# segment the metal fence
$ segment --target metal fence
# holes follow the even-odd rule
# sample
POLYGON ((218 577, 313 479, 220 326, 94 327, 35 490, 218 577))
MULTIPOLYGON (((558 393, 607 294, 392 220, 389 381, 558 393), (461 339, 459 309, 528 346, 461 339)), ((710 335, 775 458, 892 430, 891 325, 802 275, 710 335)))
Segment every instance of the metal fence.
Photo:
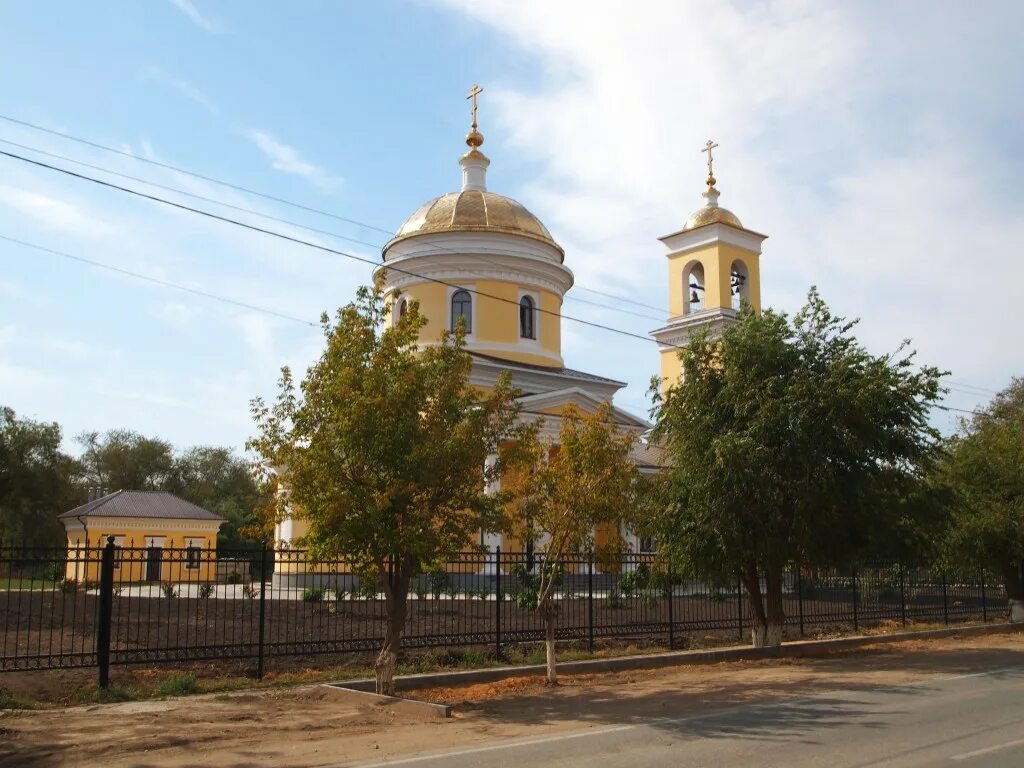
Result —
MULTIPOLYGON (((376 584, 360 582, 343 561, 312 561, 304 551, 262 549, 231 552, 97 544, 76 550, 0 548, 0 671, 97 666, 103 682, 111 664, 154 663, 231 658, 253 660, 260 676, 267 658, 376 651, 383 636, 386 615, 383 595, 376 584)), ((567 557, 557 588, 557 637, 593 647, 595 641, 612 638, 678 647, 742 638, 752 622, 747 598, 739 583, 722 584, 665 571, 652 555, 623 554, 612 558, 567 557)), ((784 606, 788 636, 866 627, 884 622, 958 622, 993 618, 1007 609, 1003 592, 982 574, 877 561, 846 570, 793 567, 784 578, 784 606)), ((467 552, 418 577, 411 588, 404 641, 405 648, 487 645, 500 657, 503 645, 543 639, 543 622, 532 607, 537 560, 530 552, 467 552)))

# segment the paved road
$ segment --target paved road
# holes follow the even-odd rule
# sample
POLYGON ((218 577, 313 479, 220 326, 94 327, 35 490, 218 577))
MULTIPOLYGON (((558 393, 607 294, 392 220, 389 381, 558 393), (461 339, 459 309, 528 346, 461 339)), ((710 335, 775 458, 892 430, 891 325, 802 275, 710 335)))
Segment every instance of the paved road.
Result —
POLYGON ((718 768, 886 767, 1019 768, 1024 765, 1024 666, 930 679, 924 682, 849 692, 838 690, 815 696, 713 711, 694 716, 613 724, 531 740, 499 742, 487 746, 363 765, 444 768, 647 768, 703 766, 718 768))

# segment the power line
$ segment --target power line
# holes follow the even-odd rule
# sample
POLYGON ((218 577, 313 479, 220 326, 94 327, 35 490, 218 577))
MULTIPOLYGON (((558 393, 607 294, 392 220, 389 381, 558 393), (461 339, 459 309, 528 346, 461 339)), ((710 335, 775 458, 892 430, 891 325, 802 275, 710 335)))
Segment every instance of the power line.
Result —
POLYGON ((213 300, 284 319, 312 327, 318 327, 318 324, 264 307, 251 304, 191 287, 143 274, 105 263, 93 260, 0 234, 0 239, 14 244, 85 264, 172 289, 189 293, 213 300))
MULTIPOLYGON (((107 174, 185 196, 191 198, 287 225, 377 249, 383 248, 381 244, 358 239, 332 231, 310 226, 302 223, 188 191, 135 176, 28 145, 0 138, 0 143, 16 147, 48 157, 71 163, 107 174)), ((565 299, 663 323, 664 317, 658 317, 573 296, 566 296, 565 299)), ((601 295, 606 295, 617 300, 641 306, 650 306, 645 304, 577 285, 578 289, 601 295)), ((451 253, 455 252, 428 242, 428 246, 440 252, 451 253)), ((487 254, 476 254, 479 259, 490 260, 487 254)))
MULTIPOLYGON (((384 234, 391 238, 394 233, 390 230, 374 225, 338 215, 328 211, 293 201, 167 163, 138 155, 93 141, 6 115, 0 114, 0 120, 52 135, 90 147, 115 154, 160 168, 172 171, 301 210, 330 218, 384 234)), ((607 292, 580 286, 575 286, 581 290, 655 310, 667 316, 671 314, 665 309, 607 292)), ((358 243, 364 242, 291 222, 280 221, 358 243)), ((184 194, 190 194, 144 180, 133 179, 137 181, 184 194)), ((52 154, 10 142, 4 142, 46 154, 52 154)), ((122 175, 99 167, 80 164, 117 175, 122 175)), ((216 204, 223 204, 215 200, 200 198, 216 204)), ((436 249, 443 251, 448 250, 432 245, 436 249)), ((60 158, 73 162, 80 162, 67 158, 60 158)), ((583 301, 570 297, 565 297, 571 300, 583 301)), ((615 307, 605 307, 618 311, 615 307)))
MULTIPOLYGON (((0 149, 0 154, 29 164, 162 204, 283 240, 337 255, 375 267, 380 267, 419 279, 466 291, 472 294, 518 307, 520 302, 440 279, 428 277, 399 267, 383 265, 377 261, 306 240, 227 217, 103 180, 0 149)), ((653 341, 650 337, 615 327, 537 307, 537 312, 598 329, 649 342, 653 341)), ((664 342, 665 346, 683 350, 683 346, 664 342)))

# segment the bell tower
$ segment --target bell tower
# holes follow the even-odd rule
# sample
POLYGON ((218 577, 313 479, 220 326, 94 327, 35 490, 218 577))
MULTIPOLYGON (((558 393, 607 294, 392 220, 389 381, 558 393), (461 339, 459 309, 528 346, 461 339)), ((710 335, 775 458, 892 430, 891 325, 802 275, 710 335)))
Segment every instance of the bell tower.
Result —
POLYGON ((736 214, 718 205, 719 193, 713 171, 713 151, 718 145, 709 140, 701 151, 707 152, 708 174, 703 195, 707 203, 690 216, 681 230, 660 238, 667 250, 669 285, 669 320, 665 326, 650 333, 660 345, 662 390, 674 384, 681 374, 680 347, 685 346, 694 330, 707 327, 713 336, 718 335, 726 325, 736 321, 742 304, 747 303, 757 312, 761 311, 759 263, 761 245, 767 236, 744 228, 736 214))

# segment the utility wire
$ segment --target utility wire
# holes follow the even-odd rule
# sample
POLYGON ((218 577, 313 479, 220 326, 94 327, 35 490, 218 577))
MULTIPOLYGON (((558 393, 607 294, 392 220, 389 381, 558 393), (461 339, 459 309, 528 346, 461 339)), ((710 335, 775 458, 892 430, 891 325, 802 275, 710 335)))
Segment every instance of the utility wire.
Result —
MULTIPOLYGON (((279 232, 261 227, 126 187, 0 149, 0 155, 135 196, 273 237, 361 262, 377 268, 382 266, 387 270, 457 289, 464 290, 472 294, 518 307, 520 302, 440 279, 426 276, 395 266, 382 265, 377 261, 279 232)), ((615 327, 537 307, 536 312, 549 315, 590 327, 649 342, 653 341, 650 337, 615 327)), ((665 342, 665 346, 681 349, 686 347, 665 342)))
MULTIPOLYGON (((45 133, 164 169, 172 171, 301 210, 330 218, 384 234, 391 238, 394 233, 390 230, 370 224, 338 215, 328 211, 303 204, 183 168, 112 147, 103 144, 5 115, 0 114, 0 119, 16 125, 45 133)), ((664 309, 610 293, 580 286, 575 286, 582 290, 651 309, 668 316, 669 312, 664 309)), ((79 161, 62 158, 74 163, 79 161)), ((440 250, 447 250, 437 246, 432 246, 440 250)), ((88 166, 100 170, 106 170, 93 166, 88 166)), ((144 183, 151 184, 151 182, 140 180, 144 183)), ((353 239, 340 236, 344 239, 353 239)), ((296 226, 304 226, 292 223, 296 226)))
POLYGON ((177 283, 153 277, 109 264, 93 260, 0 234, 0 239, 14 244, 85 264, 176 290, 185 292, 213 300, 284 319, 315 328, 318 324, 290 315, 267 308, 233 299, 177 283))

